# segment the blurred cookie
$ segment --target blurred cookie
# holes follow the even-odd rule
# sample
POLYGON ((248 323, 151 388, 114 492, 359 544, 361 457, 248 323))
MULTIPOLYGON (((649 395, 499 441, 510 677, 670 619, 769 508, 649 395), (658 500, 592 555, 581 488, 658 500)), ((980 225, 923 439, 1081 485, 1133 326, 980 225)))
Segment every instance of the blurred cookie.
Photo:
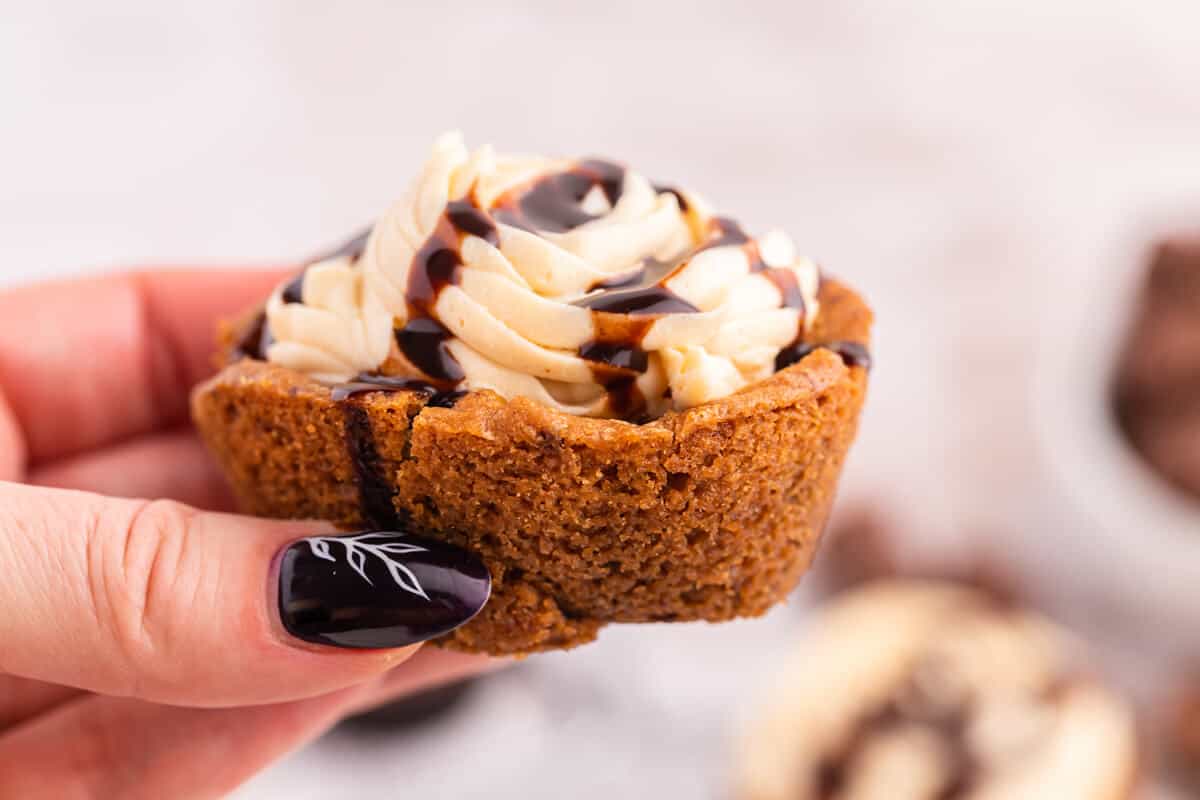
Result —
POLYGON ((1133 715, 1124 702, 1081 667, 1077 645, 1068 633, 1034 613, 996 604, 986 592, 937 581, 896 580, 878 582, 843 595, 824 609, 769 696, 768 710, 744 739, 738 764, 736 797, 744 800, 950 800, 954 798, 1120 800, 1131 797, 1137 773, 1137 748, 1133 715))
POLYGON ((1200 676, 1194 676, 1174 692, 1169 699, 1169 704, 1161 718, 1162 723, 1161 732, 1162 749, 1171 778, 1200 795, 1200 676))

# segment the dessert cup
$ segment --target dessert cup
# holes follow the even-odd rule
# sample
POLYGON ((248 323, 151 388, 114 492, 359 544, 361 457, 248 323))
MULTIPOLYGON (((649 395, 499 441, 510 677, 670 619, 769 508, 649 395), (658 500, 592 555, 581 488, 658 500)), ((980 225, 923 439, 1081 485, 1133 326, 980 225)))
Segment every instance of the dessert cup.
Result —
POLYGON ((492 595, 483 612, 439 642, 466 651, 515 654, 581 645, 608 622, 717 621, 762 613, 786 596, 813 557, 857 423, 866 384, 871 313, 859 296, 802 256, 781 230, 752 237, 732 218, 715 214, 698 194, 658 183, 615 161, 496 154, 489 146, 469 151, 460 133, 439 138, 411 189, 364 233, 275 289, 260 311, 225 336, 225 370, 193 394, 193 418, 247 511, 265 516, 324 519, 350 530, 390 530, 436 538, 479 554, 492 576, 492 595))
MULTIPOLYGON (((522 398, 506 399, 486 389, 448 400, 422 389, 345 394, 295 371, 242 356, 193 393, 193 418, 246 511, 268 517, 326 519, 348 530, 370 527, 382 505, 414 533, 446 540, 479 553, 494 576, 492 598, 481 614, 437 643, 460 650, 506 655, 570 647, 592 640, 607 622, 716 621, 761 614, 789 593, 813 557, 857 423, 868 377, 865 366, 819 345, 801 360, 734 394, 642 423, 574 416, 522 398)), ((871 313, 857 293, 835 280, 824 280, 811 341, 868 344, 871 313)), ((226 334, 228 352, 245 337, 247 324, 226 334)))

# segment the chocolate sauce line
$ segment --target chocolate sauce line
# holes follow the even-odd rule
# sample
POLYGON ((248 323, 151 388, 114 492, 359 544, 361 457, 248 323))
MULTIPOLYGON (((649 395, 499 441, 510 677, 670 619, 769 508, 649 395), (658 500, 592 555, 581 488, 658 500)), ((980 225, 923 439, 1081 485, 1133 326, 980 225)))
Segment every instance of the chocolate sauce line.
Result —
POLYGON ((303 304, 303 287, 307 272, 307 266, 284 286, 281 292, 281 300, 287 304, 303 304))
POLYGON ((734 223, 727 229, 714 225, 714 239, 674 261, 646 260, 639 272, 597 285, 600 289, 576 301, 574 305, 591 310, 596 333, 593 340, 586 343, 578 350, 578 355, 590 363, 596 382, 609 390, 611 407, 622 406, 626 412, 636 411, 644 402, 635 384, 636 375, 630 376, 627 371, 642 373, 648 368, 648 355, 641 345, 653 322, 663 315, 700 312, 698 308, 675 293, 663 284, 699 252, 714 246, 716 241, 749 240, 734 223))
POLYGON ((624 314, 698 313, 699 309, 664 286, 670 278, 702 252, 720 247, 739 246, 745 252, 751 273, 762 274, 776 286, 780 293, 783 306, 797 309, 804 313, 804 299, 794 272, 790 269, 768 267, 762 259, 756 242, 750 238, 736 221, 727 217, 716 217, 711 220, 709 238, 705 242, 676 260, 663 262, 653 258, 646 259, 639 270, 598 283, 592 292, 573 304, 597 311, 624 314))
POLYGON ((267 320, 266 312, 263 310, 258 312, 249 326, 231 349, 228 359, 229 363, 245 358, 262 361, 270 344, 273 340, 267 320))
MULTIPOLYGON (((588 361, 609 366, 617 370, 626 370, 638 373, 644 373, 648 367, 648 353, 641 347, 620 342, 606 342, 593 340, 580 347, 578 353, 581 358, 588 361)), ((600 371, 598 382, 604 384, 617 381, 630 376, 609 371, 600 371)), ((593 373, 598 371, 593 367, 593 373)))
POLYGON ((687 212, 689 209, 689 205, 685 197, 679 189, 672 186, 661 184, 651 184, 654 191, 659 194, 666 193, 672 194, 676 198, 680 212, 687 212))
POLYGON ((808 342, 798 341, 782 349, 776 357, 775 370, 778 371, 798 362, 815 350, 821 348, 830 350, 839 356, 848 367, 862 367, 870 371, 872 364, 872 358, 869 350, 865 344, 847 341, 815 342, 808 342))
POLYGON ((453 335, 432 317, 417 317, 409 320, 403 328, 395 331, 394 336, 398 346, 408 360, 425 375, 432 379, 449 384, 457 384, 465 378, 465 374, 458 362, 449 351, 447 345, 453 335))
POLYGON ((307 261, 301 270, 281 291, 281 298, 284 303, 295 304, 303 303, 303 285, 308 268, 318 263, 339 258, 348 258, 355 263, 362 255, 373 226, 368 226, 353 237, 334 248, 319 255, 307 261))
POLYGON ((500 196, 495 203, 492 214, 497 221, 532 232, 564 233, 601 216, 584 211, 581 204, 589 192, 599 187, 611 206, 615 206, 622 194, 626 171, 623 166, 601 159, 586 159, 565 170, 543 175, 530 182, 514 188, 500 196))
MULTIPOLYGON (((806 356, 814 347, 803 341, 806 306, 797 277, 791 269, 767 267, 756 243, 733 218, 715 217, 710 221, 709 239, 677 260, 666 262, 648 258, 638 272, 597 284, 598 289, 573 304, 592 311, 597 332, 595 338, 578 349, 578 355, 591 364, 595 381, 608 389, 612 409, 623 416, 645 406, 633 378, 623 371, 644 372, 648 366, 648 355, 640 345, 654 320, 666 314, 698 313, 699 309, 664 286, 672 276, 702 252, 719 247, 736 246, 744 250, 751 274, 761 274, 775 286, 780 294, 782 307, 795 308, 799 313, 797 340, 782 350, 776 360, 777 370, 806 356)), ((846 344, 844 357, 850 363, 869 364, 869 356, 861 346, 846 344)))
MULTIPOLYGON (((298 304, 303 302, 303 286, 307 269, 314 264, 335 258, 348 257, 355 261, 361 256, 372 229, 369 225, 350 239, 333 249, 308 261, 297 275, 282 288, 281 293, 282 302, 290 304, 298 304)), ((230 356, 231 361, 245 357, 257 360, 264 360, 268 347, 273 340, 266 317, 265 311, 261 311, 231 351, 230 356)))
POLYGON ((331 392, 331 399, 335 402, 343 402, 351 398, 365 393, 410 391, 426 395, 426 406, 450 408, 467 392, 456 390, 445 390, 423 380, 402 378, 366 373, 354 377, 351 381, 334 386, 331 392))
MULTIPOLYGON (((573 303, 593 312, 597 333, 594 339, 579 349, 578 354, 593 365, 594 379, 609 390, 611 406, 621 405, 634 412, 639 407, 639 394, 630 376, 612 369, 644 372, 648 365, 648 355, 640 345, 654 319, 667 314, 698 313, 699 309, 663 285, 691 260, 704 251, 724 246, 739 246, 745 251, 751 273, 761 273, 778 288, 783 306, 797 309, 800 313, 799 331, 803 334, 805 305, 798 281, 792 269, 768 267, 763 261, 756 242, 732 218, 716 217, 711 220, 709 238, 704 243, 675 261, 665 262, 649 258, 638 272, 598 285, 598 290, 573 303)), ((799 337, 776 362, 793 363, 812 349, 800 352, 803 345, 799 337)))
POLYGON ((401 521, 393 502, 395 492, 383 468, 383 463, 378 451, 368 411, 352 399, 348 398, 339 404, 343 412, 345 424, 345 438, 359 493, 360 510, 365 522, 370 528, 384 530, 400 530, 401 521))
POLYGON ((460 391, 444 391, 426 382, 371 374, 360 374, 353 381, 332 387, 331 398, 342 410, 344 419, 344 436, 358 491, 361 516, 368 525, 378 529, 397 530, 403 522, 394 505, 395 491, 379 454, 368 410, 357 400, 363 394, 381 392, 414 391, 425 395, 425 407, 451 408, 465 393, 460 391))
POLYGON ((797 309, 800 313, 799 327, 803 328, 806 311, 806 304, 796 275, 792 270, 785 268, 765 268, 760 273, 776 287, 780 294, 782 307, 797 309))
POLYGON ((449 202, 430 236, 415 255, 410 269, 406 295, 409 315, 406 325, 394 333, 397 346, 407 359, 425 375, 438 382, 457 385, 466 375, 446 346, 452 337, 449 331, 435 319, 434 310, 438 297, 443 289, 460 281, 462 264, 461 245, 464 235, 476 236, 495 246, 499 243, 498 230, 489 216, 476 205, 472 194, 466 199, 449 202))

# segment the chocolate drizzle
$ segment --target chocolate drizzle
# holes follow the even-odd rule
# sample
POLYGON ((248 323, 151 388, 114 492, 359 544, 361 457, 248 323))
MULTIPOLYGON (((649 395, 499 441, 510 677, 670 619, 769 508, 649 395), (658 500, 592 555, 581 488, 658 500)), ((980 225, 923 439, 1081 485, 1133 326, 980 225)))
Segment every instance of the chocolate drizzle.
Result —
POLYGON ((370 373, 364 373, 354 377, 352 381, 334 386, 331 393, 331 399, 335 402, 342 402, 352 397, 366 393, 408 391, 417 392, 428 396, 425 405, 435 407, 450 408, 467 393, 456 390, 445 390, 425 381, 387 376, 370 373))
POLYGON ((798 279, 792 270, 784 268, 767 268, 762 271, 763 276, 777 287, 780 294, 782 307, 797 309, 801 312, 800 323, 802 327, 804 323, 805 303, 798 279))
MULTIPOLYGON (((361 256, 372 229, 368 226, 353 237, 330 251, 306 262, 304 268, 281 289, 281 301, 290 304, 298 304, 303 302, 303 286, 307 269, 314 264, 335 258, 348 257, 354 262, 361 256)), ((260 311, 230 352, 229 359, 231 363, 242 358, 265 360, 268 346, 274 341, 265 311, 260 311)))
POLYGON ((447 343, 452 337, 449 331, 434 319, 427 317, 417 317, 412 319, 402 328, 395 332, 395 337, 398 347, 408 360, 424 374, 433 380, 450 384, 456 384, 463 380, 465 375, 461 367, 448 350, 447 343))
POLYGON ((712 220, 714 235, 702 249, 735 245, 740 246, 745 254, 752 274, 761 274, 779 289, 782 307, 797 309, 801 315, 801 328, 803 326, 806 309, 803 295, 794 271, 788 268, 769 267, 763 259, 757 242, 749 237, 736 221, 727 217, 717 217, 712 220))
POLYGON ((698 309, 663 286, 654 286, 622 291, 601 291, 575 303, 592 311, 595 338, 579 348, 578 355, 588 361, 595 381, 606 389, 611 411, 623 418, 634 416, 645 408, 646 402, 636 383, 637 377, 649 368, 649 354, 642 346, 642 342, 655 321, 667 313, 695 313, 698 309))
POLYGON ((359 492, 361 515, 369 528, 379 530, 400 530, 401 521, 393 502, 395 492, 386 474, 376 444, 368 411, 350 396, 339 404, 344 414, 346 443, 359 492))
MULTIPOLYGON (((753 241, 745 232, 737 221, 729 217, 719 216, 712 218, 709 224, 709 238, 699 250, 705 250, 734 245, 754 245, 753 241)), ((757 271, 753 265, 762 263, 756 247, 749 253, 752 271, 757 271)))
POLYGON ((676 198, 680 211, 685 212, 689 211, 689 205, 685 197, 679 189, 668 185, 658 184, 653 184, 653 188, 658 194, 667 193, 671 194, 676 198))
MULTIPOLYGON (((654 320, 667 314, 698 313, 699 308, 674 293, 665 284, 692 259, 704 251, 720 247, 734 246, 743 248, 751 274, 761 274, 775 285, 781 295, 781 306, 798 310, 800 314, 798 339, 782 351, 776 362, 777 370, 810 353, 814 346, 803 342, 805 302, 797 277, 791 268, 770 268, 763 260, 757 243, 730 217, 715 217, 710 221, 708 239, 696 249, 673 261, 646 259, 638 270, 608 280, 597 285, 595 290, 573 304, 593 311, 597 337, 580 348, 579 355, 593 364, 595 381, 608 388, 612 410, 623 415, 636 411, 645 405, 629 372, 642 373, 648 368, 648 355, 640 345, 654 320)), ((862 364, 869 360, 862 346, 847 345, 848 358, 862 364)), ((662 192, 670 189, 655 187, 662 192)))
MULTIPOLYGON (((596 339, 579 350, 581 357, 610 364, 615 363, 604 355, 621 349, 637 348, 655 320, 663 315, 700 312, 698 308, 663 285, 696 254, 723 244, 748 242, 748 237, 731 221, 718 218, 713 223, 728 223, 730 227, 714 224, 712 238, 698 248, 673 261, 663 261, 653 258, 646 259, 638 270, 608 280, 597 285, 597 290, 574 302, 576 306, 592 310, 597 331, 596 339), (595 358, 584 351, 600 356, 595 358)), ((622 353, 621 360, 629 360, 622 353)))
POLYGON ((699 309, 663 286, 653 285, 642 288, 619 290, 603 290, 576 301, 574 305, 592 310, 597 313, 636 316, 652 315, 657 316, 682 313, 697 313, 699 309))
POLYGON ((564 233, 599 217, 584 210, 581 204, 590 191, 598 186, 611 206, 615 206, 622 194, 626 169, 622 166, 602 159, 586 159, 565 170, 547 174, 503 194, 496 200, 493 216, 499 222, 533 232, 564 233))
MULTIPOLYGON (((637 346, 614 342, 592 341, 582 346, 579 351, 580 357, 586 360, 610 366, 620 370, 628 370, 639 373, 645 372, 648 367, 648 353, 637 346)), ((626 377, 622 375, 613 375, 613 380, 626 377)))
POLYGON ((273 340, 265 311, 259 311, 255 316, 241 337, 231 349, 229 355, 229 364, 246 357, 255 360, 264 360, 267 349, 273 340))
POLYGON ((645 335, 657 317, 625 317, 615 314, 597 313, 596 338, 580 347, 577 355, 588 361, 594 380, 606 390, 610 409, 614 414, 626 419, 637 415, 645 409, 646 401, 636 383, 637 378, 649 368, 649 354, 641 345, 645 335), (603 319, 611 318, 611 326, 607 331, 603 319))
POLYGON ((434 306, 442 289, 459 281, 459 272, 462 264, 458 231, 451 221, 448 213, 444 213, 439 219, 433 233, 417 252, 410 268, 406 296, 410 318, 432 315, 434 306))
POLYGON ((409 273, 406 297, 410 319, 434 316, 433 310, 442 289, 459 281, 462 263, 461 242, 464 235, 474 235, 496 246, 499 242, 498 232, 488 215, 476 206, 473 199, 450 201, 437 222, 433 232, 415 255, 409 273))
POLYGON ((870 371, 872 364, 872 358, 869 350, 866 345, 857 342, 841 341, 808 343, 810 342, 797 341, 781 350, 776 358, 775 365, 776 371, 783 369, 801 360, 815 350, 821 348, 830 350, 841 357, 847 367, 861 367, 870 371))
POLYGON ((352 264, 359 259, 364 251, 372 229, 369 225, 353 237, 334 248, 308 261, 302 270, 294 279, 284 286, 281 292, 281 298, 284 303, 295 304, 303 303, 303 288, 305 278, 308 268, 315 264, 330 260, 342 258, 349 258, 352 264))
POLYGON ((291 304, 299 304, 303 303, 303 287, 307 269, 305 269, 283 287, 281 294, 281 298, 284 303, 291 304))
POLYGON ((472 195, 467 199, 450 201, 437 223, 434 231, 416 254, 410 269, 406 297, 410 321, 394 334, 397 345, 406 358, 432 380, 454 384, 463 380, 464 372, 445 346, 451 335, 435 318, 434 308, 442 289, 460 281, 462 263, 461 248, 462 238, 467 235, 476 236, 495 246, 499 243, 498 230, 488 215, 477 206, 472 195))
POLYGON ((482 239, 494 246, 499 245, 499 237, 498 230, 490 217, 478 207, 473 200, 458 200, 448 202, 445 213, 445 217, 454 229, 458 232, 465 235, 473 235, 482 239))
POLYGON ((365 523, 377 529, 398 530, 402 521, 394 506, 395 490, 377 448, 369 414, 359 401, 360 396, 368 393, 408 391, 423 394, 425 407, 451 408, 466 392, 452 390, 446 391, 424 381, 361 373, 350 382, 333 387, 330 398, 343 410, 345 439, 359 494, 360 513, 365 523))

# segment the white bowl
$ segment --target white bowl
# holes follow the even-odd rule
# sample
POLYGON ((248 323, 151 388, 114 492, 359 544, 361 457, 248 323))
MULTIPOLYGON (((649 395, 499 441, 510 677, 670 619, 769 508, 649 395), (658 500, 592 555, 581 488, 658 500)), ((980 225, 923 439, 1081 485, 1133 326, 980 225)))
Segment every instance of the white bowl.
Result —
POLYGON ((1142 225, 1114 214, 1112 240, 1090 243, 1059 269, 1060 284, 1047 286, 1053 309, 1045 312, 1035 389, 1034 416, 1050 477, 1060 553, 1067 554, 1075 583, 1087 586, 1093 602, 1089 614, 1108 616, 1097 623, 1113 636, 1145 643, 1144 656, 1158 660, 1169 653, 1200 655, 1200 505, 1166 484, 1135 452, 1117 428, 1111 408, 1111 383, 1154 245, 1166 237, 1200 227, 1200 199, 1192 195, 1170 203, 1171 212, 1144 215, 1142 225))

